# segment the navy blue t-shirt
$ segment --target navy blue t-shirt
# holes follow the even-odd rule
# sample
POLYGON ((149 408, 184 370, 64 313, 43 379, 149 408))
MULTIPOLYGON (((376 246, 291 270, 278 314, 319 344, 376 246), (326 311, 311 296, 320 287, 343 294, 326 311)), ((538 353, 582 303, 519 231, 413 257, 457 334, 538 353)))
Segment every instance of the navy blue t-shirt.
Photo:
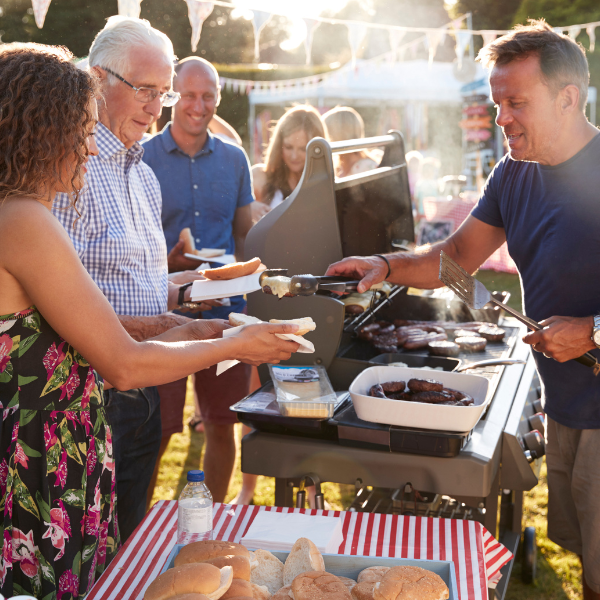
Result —
MULTIPOLYGON (((555 166, 547 166, 529 162, 515 161, 506 156, 497 164, 487 181, 482 196, 472 213, 474 217, 490 225, 504 228, 510 254, 516 263, 521 279, 524 308, 527 315, 538 321, 553 316, 584 317, 600 313, 600 135, 596 135, 580 152, 567 161, 555 166)), ((547 415, 561 424, 576 429, 600 429, 600 378, 594 376, 592 370, 574 361, 559 363, 533 351, 542 383, 547 415)), ((600 359, 600 351, 594 349, 593 354, 600 359)))

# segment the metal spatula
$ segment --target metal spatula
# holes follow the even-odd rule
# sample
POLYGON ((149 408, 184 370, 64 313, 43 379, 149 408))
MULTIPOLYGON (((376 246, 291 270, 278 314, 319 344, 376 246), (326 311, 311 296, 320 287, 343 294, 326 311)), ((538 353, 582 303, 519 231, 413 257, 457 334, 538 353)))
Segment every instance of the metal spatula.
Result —
MULTIPOLYGON (((536 331, 544 328, 539 323, 495 299, 489 292, 484 285, 472 276, 441 250, 439 277, 440 281, 449 288, 464 302, 472 309, 481 309, 488 303, 495 304, 513 316, 532 330, 536 331)), ((588 352, 575 360, 586 366, 593 368, 596 376, 600 371, 600 366, 594 356, 588 352)))

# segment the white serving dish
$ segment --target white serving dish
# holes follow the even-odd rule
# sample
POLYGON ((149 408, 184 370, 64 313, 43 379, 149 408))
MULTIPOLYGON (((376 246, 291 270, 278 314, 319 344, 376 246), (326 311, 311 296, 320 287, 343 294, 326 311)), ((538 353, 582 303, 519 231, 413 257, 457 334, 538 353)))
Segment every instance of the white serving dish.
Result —
MULTIPOLYGON (((373 566, 411 566, 420 567, 437 573, 443 580, 449 588, 449 600, 459 600, 456 581, 454 563, 450 561, 393 558, 387 557, 322 554, 326 571, 337 576, 347 577, 356 580, 357 576, 363 569, 373 566)), ((175 545, 162 569, 161 574, 174 566, 174 559, 184 545, 175 545)), ((271 552, 284 563, 289 552, 271 552)))
POLYGON ((458 432, 469 432, 477 423, 489 401, 488 394, 488 380, 482 376, 442 371, 425 370, 414 368, 387 366, 377 366, 368 368, 358 375, 352 383, 349 389, 354 407, 358 417, 365 421, 407 427, 441 431, 458 432), (407 381, 412 378, 433 379, 442 383, 447 387, 466 393, 474 398, 474 406, 450 406, 372 397, 367 395, 372 385, 392 381, 407 381))

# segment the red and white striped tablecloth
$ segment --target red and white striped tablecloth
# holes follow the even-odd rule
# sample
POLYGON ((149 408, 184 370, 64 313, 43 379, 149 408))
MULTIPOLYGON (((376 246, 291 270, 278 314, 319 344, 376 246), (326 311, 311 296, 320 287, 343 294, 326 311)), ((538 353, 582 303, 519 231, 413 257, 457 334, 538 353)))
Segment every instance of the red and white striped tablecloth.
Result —
MULTIPOLYGON (((487 600, 487 583, 497 579, 499 569, 512 558, 512 554, 489 533, 481 524, 474 521, 401 516, 340 511, 314 510, 259 506, 240 506, 215 503, 213 513, 213 538, 237 542, 241 539, 259 511, 295 512, 343 518, 344 540, 338 549, 339 554, 454 561, 460 600, 487 600)), ((176 542, 177 528, 177 501, 158 501, 93 588, 85 600, 142 600, 146 588, 159 574, 176 542)))
MULTIPOLYGON (((453 231, 456 231, 472 210, 476 204, 476 199, 455 197, 451 199, 436 198, 430 197, 423 200, 425 217, 427 221, 451 220, 454 224, 453 231)), ((508 252, 507 244, 505 242, 501 247, 496 250, 480 268, 510 273, 517 273, 517 269, 515 264, 508 252)))

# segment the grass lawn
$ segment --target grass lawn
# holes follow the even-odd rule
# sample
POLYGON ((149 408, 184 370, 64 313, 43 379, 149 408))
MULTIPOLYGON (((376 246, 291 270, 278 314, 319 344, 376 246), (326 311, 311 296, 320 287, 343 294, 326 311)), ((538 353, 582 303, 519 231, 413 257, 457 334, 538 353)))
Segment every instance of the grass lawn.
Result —
MULTIPOLYGON (((545 464, 539 485, 525 495, 525 502, 523 526, 536 526, 538 546, 537 582, 533 585, 524 585, 519 580, 520 567, 516 563, 506 596, 507 600, 576 600, 582 596, 580 581, 581 573, 580 564, 576 556, 563 550, 548 539, 546 521, 547 495, 545 464)), ((182 434, 173 435, 161 463, 157 484, 152 502, 163 499, 170 500, 176 499, 186 483, 187 470, 200 468, 204 435, 193 432, 186 426, 182 434)), ((506 290, 511 292, 510 306, 521 309, 521 296, 518 276, 481 270, 476 276, 490 291, 506 290)), ((325 483, 322 487, 327 502, 335 509, 343 509, 347 507, 353 494, 353 486, 325 483)), ((274 479, 265 477, 259 477, 254 499, 255 504, 274 505, 274 479)), ((239 451, 236 466, 226 501, 231 501, 242 486, 239 451)), ((184 424, 193 416, 193 397, 188 393, 184 416, 184 424)), ((236 434, 239 442, 241 434, 241 425, 236 425, 236 434)))

